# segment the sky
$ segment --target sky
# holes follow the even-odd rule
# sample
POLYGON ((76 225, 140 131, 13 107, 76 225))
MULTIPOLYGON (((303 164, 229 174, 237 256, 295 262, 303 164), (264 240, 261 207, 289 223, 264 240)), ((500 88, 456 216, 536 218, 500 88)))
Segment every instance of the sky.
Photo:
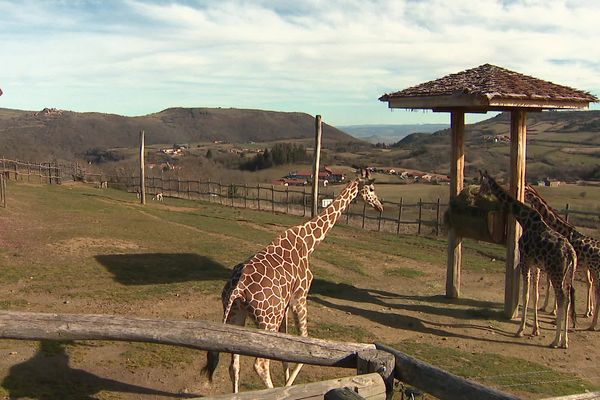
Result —
MULTIPOLYGON (((600 49, 598 31, 600 0, 380 0, 208 1, 70 0, 0 1, 0 87, 4 93, 0 98, 0 107, 29 110, 51 107, 82 112, 93 111, 132 116, 154 113, 170 107, 229 107, 301 112, 322 115, 323 121, 333 125, 374 124, 449 123, 448 113, 392 110, 377 99, 382 95, 487 63, 600 95, 600 49)), ((491 116, 469 115, 467 123, 491 116)))

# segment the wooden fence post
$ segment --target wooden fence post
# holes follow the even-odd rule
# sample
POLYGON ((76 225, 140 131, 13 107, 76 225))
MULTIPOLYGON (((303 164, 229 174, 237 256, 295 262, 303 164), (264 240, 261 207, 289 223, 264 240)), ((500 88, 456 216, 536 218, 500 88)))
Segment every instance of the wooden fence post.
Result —
POLYGON ((302 200, 303 208, 303 217, 306 217, 306 186, 304 186, 303 195, 303 202, 302 200))
POLYGON ((437 199, 436 212, 436 236, 439 236, 440 226, 440 198, 437 199))
POLYGON ((403 210, 403 197, 400 198, 398 217, 397 234, 398 236, 400 232, 401 219, 403 210))
POLYGON ((568 222, 569 222, 569 203, 566 203, 565 208, 565 221, 568 222))
POLYGON ((272 210, 270 210, 274 213, 275 212, 275 208, 274 191, 274 185, 271 185, 271 196, 272 210))
POLYGON ((145 148, 144 150, 145 145, 144 130, 140 130, 139 137, 140 142, 139 146, 139 160, 140 182, 140 202, 142 205, 146 204, 145 177, 145 162, 144 158, 145 154, 145 148))
POLYGON ((3 208, 6 208, 6 184, 4 175, 3 171, 0 175, 0 198, 1 204, 3 208))
POLYGON ((260 184, 257 184, 257 206, 258 210, 262 209, 260 207, 260 184))
POLYGON ((382 231, 381 230, 382 213, 382 211, 379 212, 378 221, 378 232, 382 231))
POLYGON ((246 183, 244 183, 244 208, 247 208, 247 202, 248 192, 248 188, 246 183))
POLYGON ((419 206, 418 211, 418 235, 422 234, 421 233, 422 215, 422 200, 420 197, 418 205, 419 206))
POLYGON ((395 356, 391 353, 380 350, 369 349, 357 352, 357 374, 366 374, 375 372, 380 374, 385 383, 386 389, 386 399, 391 400, 393 396, 395 364, 395 356))
POLYGON ((365 225, 366 211, 366 203, 363 204, 362 221, 362 227, 364 230, 365 225))
POLYGON ((290 187, 286 186, 286 214, 289 214, 289 188, 290 187))

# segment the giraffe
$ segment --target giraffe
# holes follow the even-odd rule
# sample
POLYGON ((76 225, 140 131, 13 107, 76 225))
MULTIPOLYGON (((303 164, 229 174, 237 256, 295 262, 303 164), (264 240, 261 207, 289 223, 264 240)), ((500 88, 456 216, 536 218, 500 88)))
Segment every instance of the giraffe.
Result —
POLYGON ((526 316, 528 307, 531 272, 533 267, 535 292, 534 303, 534 318, 533 335, 539 335, 539 329, 537 308, 538 298, 538 287, 540 267, 548 275, 554 288, 558 306, 555 338, 549 347, 556 347, 568 348, 567 332, 569 303, 571 307, 572 316, 575 320, 574 307, 574 291, 572 285, 577 261, 577 257, 573 248, 566 238, 549 227, 536 210, 515 199, 490 176, 485 172, 480 171, 481 177, 480 193, 490 192, 496 196, 506 210, 510 212, 521 226, 523 232, 519 240, 519 265, 521 269, 523 280, 523 306, 521 323, 516 335, 522 337, 526 324, 526 316))
MULTIPOLYGON (((249 315, 260 329, 287 332, 287 310, 291 310, 301 336, 307 337, 307 295, 312 281, 313 275, 309 267, 309 258, 316 246, 322 241, 351 202, 359 194, 366 203, 381 212, 383 207, 374 190, 373 181, 369 171, 361 170, 360 176, 348 183, 335 200, 318 215, 305 223, 287 229, 268 245, 246 261, 236 265, 222 292, 222 299, 224 312, 223 323, 243 326, 249 315)), ((273 387, 269 369, 270 359, 257 358, 253 367, 268 389, 273 387)), ((234 394, 239 391, 240 356, 233 353, 229 370, 234 394)), ((211 381, 219 360, 219 352, 207 352, 207 364, 202 371, 211 381)), ((285 363, 286 386, 291 385, 303 364, 297 364, 291 375, 285 363)))
POLYGON ((546 223, 553 229, 567 238, 573 247, 577 255, 578 267, 582 267, 586 268, 588 289, 587 304, 585 316, 588 317, 592 315, 592 309, 594 317, 589 330, 595 330, 598 318, 598 306, 600 299, 600 241, 589 237, 577 231, 575 227, 562 218, 555 209, 550 206, 530 184, 525 187, 525 200, 535 209, 539 212, 546 223))

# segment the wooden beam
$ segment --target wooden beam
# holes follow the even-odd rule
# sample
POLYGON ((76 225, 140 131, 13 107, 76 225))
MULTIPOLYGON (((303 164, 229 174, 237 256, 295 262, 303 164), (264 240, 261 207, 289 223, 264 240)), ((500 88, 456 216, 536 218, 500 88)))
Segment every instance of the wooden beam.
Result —
MULTIPOLYGON (((462 191, 464 182, 464 128, 465 124, 463 111, 455 111, 451 113, 451 154, 450 167, 451 171, 449 200, 452 200, 462 191)), ((458 298, 460 295, 460 278, 462 259, 462 239, 452 227, 448 232, 448 243, 446 289, 446 297, 453 298, 458 298)))
POLYGON ((385 390, 385 385, 380 375, 376 373, 371 374, 348 377, 287 387, 282 387, 270 389, 209 397, 203 397, 204 400, 251 400, 255 399, 274 400, 280 400, 284 399, 289 400, 323 400, 325 394, 333 389, 348 387, 362 398, 372 400, 384 400, 386 395, 385 390))
POLYGON ((492 400, 519 400, 515 396, 501 392, 455 375, 413 358, 391 347, 376 343, 376 348, 388 352, 394 355, 396 360, 395 371, 395 375, 396 379, 415 387, 441 400, 477 400, 481 399, 492 400))
MULTIPOLYGON (((509 193, 516 199, 524 202, 526 156, 526 112, 522 110, 516 110, 511 112, 511 126, 510 130, 511 142, 510 172, 509 193)), ((521 228, 512 215, 509 214, 507 224, 507 245, 505 279, 505 296, 504 313, 505 317, 511 319, 516 316, 518 309, 519 298, 520 276, 518 268, 519 258, 518 243, 521 233, 521 228)))
POLYGON ((391 97, 386 100, 389 108, 414 109, 434 109, 439 110, 448 109, 482 110, 473 112, 490 111, 502 111, 520 109, 580 109, 589 107, 589 101, 564 100, 534 99, 507 99, 495 98, 489 99, 485 96, 479 95, 460 94, 456 95, 434 96, 391 97))
POLYGON ((243 355, 268 358, 276 360, 317 365, 356 368, 356 353, 363 350, 375 348, 373 344, 357 344, 337 342, 297 336, 203 321, 175 320, 161 320, 105 315, 73 314, 54 314, 8 311, 0 311, 0 338, 28 340, 112 340, 168 344, 196 349, 235 353, 243 355))

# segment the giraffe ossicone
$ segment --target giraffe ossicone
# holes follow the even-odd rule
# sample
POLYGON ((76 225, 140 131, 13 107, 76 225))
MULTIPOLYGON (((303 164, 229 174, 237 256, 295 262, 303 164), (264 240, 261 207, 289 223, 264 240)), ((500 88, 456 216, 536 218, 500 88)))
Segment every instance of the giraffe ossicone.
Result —
MULTIPOLYGON (((312 219, 302 224, 290 228, 283 232, 268 245, 244 262, 236 265, 222 292, 223 311, 223 323, 243 326, 248 316, 253 319, 259 329, 274 331, 287 332, 287 311, 291 311, 301 336, 308 337, 307 320, 307 296, 313 277, 309 267, 309 256, 332 228, 343 212, 358 195, 369 205, 381 212, 383 207, 375 192, 372 178, 369 170, 361 170, 360 176, 349 182, 333 202, 312 219)), ((269 369, 270 359, 257 358, 253 368, 268 388, 273 387, 269 369)), ((233 354, 229 370, 234 393, 238 393, 239 387, 240 358, 238 354, 233 354)), ((207 365, 202 369, 211 381, 218 364, 219 356, 218 352, 207 352, 207 365)), ((290 376, 285 363, 286 384, 290 386, 303 364, 298 364, 290 376)))

